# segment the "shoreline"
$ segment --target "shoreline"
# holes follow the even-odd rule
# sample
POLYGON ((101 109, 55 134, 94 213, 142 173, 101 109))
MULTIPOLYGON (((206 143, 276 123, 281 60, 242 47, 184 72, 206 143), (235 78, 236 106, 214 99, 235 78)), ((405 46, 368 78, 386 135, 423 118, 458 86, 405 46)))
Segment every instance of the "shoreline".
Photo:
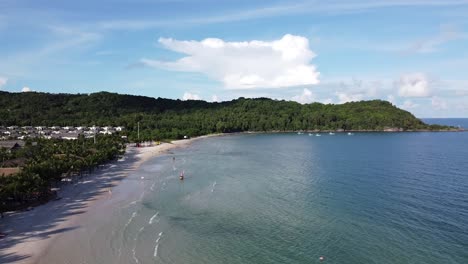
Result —
POLYGON ((53 200, 28 210, 9 212, 0 222, 0 231, 7 235, 0 239, 0 263, 8 263, 25 264, 36 263, 51 244, 62 233, 74 230, 79 228, 79 219, 84 216, 98 202, 112 194, 112 188, 120 186, 121 182, 129 174, 135 171, 145 162, 152 158, 164 154, 173 149, 187 146, 193 142, 200 139, 223 135, 221 134, 214 134, 188 139, 171 141, 170 143, 163 143, 159 145, 144 147, 127 147, 123 158, 98 167, 96 171, 72 183, 61 186, 58 192, 59 200, 53 200))

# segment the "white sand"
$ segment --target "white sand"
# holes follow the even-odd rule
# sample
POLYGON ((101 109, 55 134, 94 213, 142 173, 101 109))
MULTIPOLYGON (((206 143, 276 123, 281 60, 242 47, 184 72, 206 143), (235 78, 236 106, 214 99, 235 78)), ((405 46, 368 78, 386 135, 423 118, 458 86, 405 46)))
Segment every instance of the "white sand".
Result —
MULTIPOLYGON (((60 200, 50 202, 37 207, 30 211, 26 211, 11 213, 4 218, 0 220, 0 231, 8 235, 0 240, 0 263, 35 263, 46 250, 50 244, 62 233, 74 229, 85 214, 97 200, 104 199, 110 195, 113 187, 117 185, 129 173, 137 169, 142 163, 155 156, 159 155, 172 149, 190 144, 194 139, 190 140, 181 140, 150 147, 128 147, 123 159, 107 165, 103 166, 95 172, 74 183, 62 187, 59 193, 60 200)), ((196 139, 209 137, 205 136, 196 139)))

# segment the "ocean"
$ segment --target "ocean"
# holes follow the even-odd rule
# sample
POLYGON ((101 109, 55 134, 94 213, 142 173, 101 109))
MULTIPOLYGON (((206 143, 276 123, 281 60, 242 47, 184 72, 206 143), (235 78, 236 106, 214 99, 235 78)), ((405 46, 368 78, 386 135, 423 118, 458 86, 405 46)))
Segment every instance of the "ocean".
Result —
POLYGON ((380 263, 468 263, 468 132, 415 132, 411 133, 356 133, 350 136, 343 133, 314 135, 286 133, 282 134, 244 134, 207 138, 147 162, 124 180, 113 191, 114 198, 99 204, 89 218, 80 223, 81 228, 64 234, 70 238, 56 243, 44 253, 40 263, 190 263, 194 264, 225 263, 380 263), (186 176, 183 182, 178 179, 181 172, 186 176))

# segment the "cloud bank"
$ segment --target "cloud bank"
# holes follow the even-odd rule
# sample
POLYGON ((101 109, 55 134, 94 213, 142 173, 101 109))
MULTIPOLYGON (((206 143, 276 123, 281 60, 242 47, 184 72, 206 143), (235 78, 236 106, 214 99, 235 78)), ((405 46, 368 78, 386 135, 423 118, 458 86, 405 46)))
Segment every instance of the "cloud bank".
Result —
POLYGON ((189 92, 185 92, 182 99, 185 100, 201 100, 201 97, 199 95, 190 93, 189 92))
POLYGON ((407 74, 401 76, 398 82, 399 91, 398 92, 399 96, 404 97, 427 97, 431 95, 431 92, 428 79, 426 75, 422 73, 413 73, 407 74))
POLYGON ((314 95, 309 89, 305 88, 304 88, 302 93, 299 95, 294 96, 293 95, 292 100, 302 104, 307 104, 316 101, 316 99, 314 95))
POLYGON ((310 62, 315 56, 314 52, 310 50, 308 38, 287 34, 280 39, 268 42, 255 40, 244 42, 229 42, 216 38, 208 38, 201 41, 183 41, 167 38, 160 38, 159 42, 167 49, 188 55, 176 61, 163 61, 147 59, 142 59, 141 63, 148 66, 176 71, 193 72, 198 72, 223 83, 225 88, 234 89, 275 88, 303 85, 313 85, 319 83, 319 73, 310 62))
POLYGON ((21 91, 22 92, 33 92, 33 90, 32 90, 28 87, 23 87, 21 91))

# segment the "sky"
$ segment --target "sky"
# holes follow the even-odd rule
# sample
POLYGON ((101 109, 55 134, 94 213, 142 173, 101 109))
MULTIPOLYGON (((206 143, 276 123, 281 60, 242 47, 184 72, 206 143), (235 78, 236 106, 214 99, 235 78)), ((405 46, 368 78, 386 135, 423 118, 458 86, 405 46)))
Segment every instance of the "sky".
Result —
POLYGON ((301 103, 343 103, 353 101, 379 99, 386 100, 421 117, 468 117, 468 0, 356 0, 340 1, 188 0, 104 0, 98 1, 24 0, 0 0, 0 90, 14 92, 89 93, 101 91, 187 100, 225 101, 240 97, 267 97, 280 100, 292 100, 301 103))

